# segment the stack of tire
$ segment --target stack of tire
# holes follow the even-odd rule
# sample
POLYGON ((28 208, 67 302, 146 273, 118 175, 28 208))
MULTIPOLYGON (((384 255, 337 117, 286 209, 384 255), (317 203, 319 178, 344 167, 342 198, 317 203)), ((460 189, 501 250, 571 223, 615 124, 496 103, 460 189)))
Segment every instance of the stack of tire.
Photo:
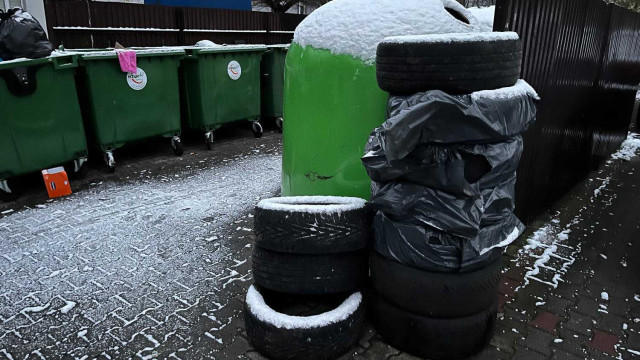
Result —
POLYGON ((252 345, 262 354, 272 359, 333 359, 343 354, 358 340, 362 327, 365 313, 361 287, 366 284, 368 269, 367 249, 371 238, 371 217, 364 200, 356 198, 338 197, 303 196, 299 197, 285 197, 262 200, 255 208, 255 229, 256 241, 253 253, 253 275, 255 283, 248 291, 245 304, 245 319, 247 335, 252 345))
POLYGON ((366 147, 363 163, 372 181, 374 247, 370 259, 371 279, 374 291, 371 307, 372 323, 387 343, 410 354, 431 359, 457 359, 467 357, 481 350, 492 337, 496 320, 502 249, 525 229, 513 213, 516 171, 522 149, 521 133, 535 121, 535 91, 519 78, 521 59, 521 43, 516 33, 475 33, 468 34, 432 35, 389 38, 379 44, 377 52, 377 74, 379 87, 390 93, 388 120, 373 132, 366 147))

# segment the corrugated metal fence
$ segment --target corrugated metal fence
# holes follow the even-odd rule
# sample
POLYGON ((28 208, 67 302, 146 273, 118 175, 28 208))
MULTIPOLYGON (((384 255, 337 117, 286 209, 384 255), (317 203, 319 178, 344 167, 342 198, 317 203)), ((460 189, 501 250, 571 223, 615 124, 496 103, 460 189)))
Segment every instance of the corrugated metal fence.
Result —
POLYGON ((523 220, 530 221, 543 212, 551 204, 581 180, 615 149, 627 135, 634 103, 634 97, 640 82, 640 14, 597 0, 497 0, 494 29, 498 31, 516 31, 524 41, 522 77, 535 87, 542 99, 539 105, 538 122, 525 136, 525 149, 519 170, 517 189, 517 212, 523 220))
POLYGON ((113 47, 116 41, 126 46, 161 46, 192 45, 199 40, 206 39, 219 43, 235 44, 240 43, 262 43, 267 44, 290 43, 296 26, 304 19, 304 15, 229 10, 116 3, 81 0, 45 0, 45 5, 49 35, 55 46, 62 44, 68 48, 113 47))

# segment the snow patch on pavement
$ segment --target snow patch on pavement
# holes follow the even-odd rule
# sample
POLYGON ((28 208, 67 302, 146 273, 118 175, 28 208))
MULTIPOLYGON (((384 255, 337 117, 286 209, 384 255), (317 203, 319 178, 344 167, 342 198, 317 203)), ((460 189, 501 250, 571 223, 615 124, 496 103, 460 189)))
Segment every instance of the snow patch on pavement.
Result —
POLYGON ((616 153, 612 154, 611 158, 615 160, 616 159, 621 159, 629 161, 638 154, 638 150, 640 149, 640 135, 638 134, 629 132, 627 138, 622 144, 620 149, 616 153))
MULTIPOLYGON (((581 242, 578 241, 575 245, 571 246, 565 243, 570 239, 571 228, 582 222, 581 213, 589 208, 585 205, 579 210, 577 215, 564 227, 558 226, 561 222, 558 213, 547 223, 536 231, 526 240, 527 244, 518 252, 518 257, 515 261, 516 265, 521 262, 528 263, 534 258, 534 263, 527 267, 524 284, 517 289, 527 286, 531 280, 543 283, 556 288, 562 280, 562 276, 567 273, 568 269, 575 261, 581 250, 581 242), (552 274, 543 279, 540 275, 543 270, 552 274), (550 266, 551 259, 560 266, 555 268, 550 266)), ((640 148, 640 134, 630 133, 623 143, 620 150, 612 155, 607 163, 611 164, 614 160, 622 159, 628 161, 637 155, 640 148)), ((595 179, 602 182, 594 191, 588 202, 593 203, 602 196, 604 192, 610 184, 611 177, 595 179)), ((609 202, 604 202, 604 207, 610 205, 615 194, 610 196, 609 202)), ((601 296, 604 300, 608 300, 608 294, 603 292, 601 296)), ((607 255, 599 254, 603 259, 607 259, 607 255)), ((607 312, 606 308, 598 310, 602 312, 607 312)), ((639 296, 636 300, 640 301, 639 296)))

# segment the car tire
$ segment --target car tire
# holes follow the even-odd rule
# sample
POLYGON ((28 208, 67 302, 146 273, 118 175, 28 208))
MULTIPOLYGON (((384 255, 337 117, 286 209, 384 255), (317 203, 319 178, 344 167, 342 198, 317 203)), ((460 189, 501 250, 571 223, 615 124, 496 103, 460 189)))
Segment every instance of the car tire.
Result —
POLYGON ((328 254, 354 251, 366 248, 371 238, 371 214, 365 206, 366 202, 360 198, 313 196, 302 196, 298 197, 282 197, 263 200, 255 207, 255 225, 256 245, 266 249, 279 252, 303 254, 328 254))
POLYGON ((434 360, 443 359, 462 359, 470 356, 478 352, 488 344, 494 333, 497 313, 497 303, 478 313, 467 317, 444 319, 436 319, 414 314, 399 308, 379 296, 373 296, 371 310, 373 324, 377 331, 388 344, 400 350, 415 356, 434 360))
POLYGON ((372 250, 370 257, 370 265, 371 281, 374 288, 380 295, 395 305, 410 312, 420 315, 436 318, 455 318, 469 316, 479 312, 497 302, 502 263, 500 257, 487 266, 471 272, 460 273, 444 272, 432 272, 407 266, 386 258, 372 250))
POLYGON ((419 39, 414 42, 396 42, 389 40, 381 42, 377 49, 376 67, 378 84, 380 88, 395 95, 410 94, 432 90, 440 90, 450 94, 466 94, 481 90, 490 90, 514 85, 520 76, 522 57, 522 43, 515 35, 492 40, 493 33, 479 34, 473 33, 470 40, 446 42, 427 42, 419 39))
POLYGON ((279 253, 256 246, 253 252, 253 276, 256 284, 267 289, 289 294, 310 295, 330 294, 353 291, 359 288, 366 282, 368 265, 366 251, 360 251, 337 254, 314 255, 302 254, 279 253))
POLYGON ((261 353, 269 358, 276 359, 298 359, 321 360, 335 359, 346 352, 359 338, 363 325, 365 313, 361 293, 357 292, 348 297, 343 303, 333 310, 318 315, 303 317, 286 315, 273 310, 267 303, 258 289, 253 285, 248 291, 245 303, 245 323, 247 335, 251 344, 261 353))

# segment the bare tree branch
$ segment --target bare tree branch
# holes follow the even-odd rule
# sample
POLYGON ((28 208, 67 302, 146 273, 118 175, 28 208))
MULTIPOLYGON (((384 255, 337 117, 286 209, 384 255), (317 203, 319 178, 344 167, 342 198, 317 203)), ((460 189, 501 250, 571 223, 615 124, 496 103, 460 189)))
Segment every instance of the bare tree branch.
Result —
POLYGON ((263 7, 270 8, 274 12, 283 13, 285 12, 295 5, 299 3, 310 6, 317 7, 325 4, 332 0, 252 0, 253 5, 263 7))

